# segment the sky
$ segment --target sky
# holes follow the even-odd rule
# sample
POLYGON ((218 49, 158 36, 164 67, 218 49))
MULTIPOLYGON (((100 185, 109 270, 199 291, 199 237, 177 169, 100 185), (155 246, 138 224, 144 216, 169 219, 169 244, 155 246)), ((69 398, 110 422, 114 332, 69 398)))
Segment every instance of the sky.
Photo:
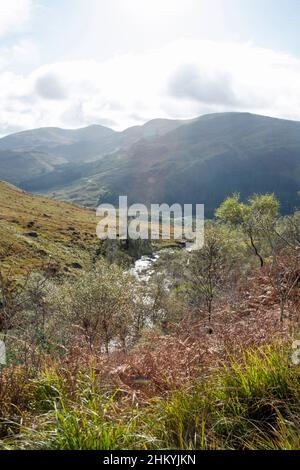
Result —
POLYGON ((243 111, 283 118, 300 120, 300 35, 299 30, 300 0, 0 0, 0 136, 26 129, 47 126, 74 128, 100 123, 118 130, 156 118, 189 118, 212 112, 243 111))

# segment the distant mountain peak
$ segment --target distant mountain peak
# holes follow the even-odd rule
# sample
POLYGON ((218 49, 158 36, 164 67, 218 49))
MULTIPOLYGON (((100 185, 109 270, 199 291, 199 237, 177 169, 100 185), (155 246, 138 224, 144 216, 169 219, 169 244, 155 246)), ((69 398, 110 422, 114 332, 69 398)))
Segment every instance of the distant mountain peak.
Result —
POLYGON ((300 177, 300 123, 243 112, 225 112, 205 115, 189 120, 154 119, 140 126, 135 126, 118 133, 97 123, 74 131, 55 128, 43 128, 12 135, 0 140, 0 178, 18 185, 29 191, 44 192, 58 198, 94 207, 100 202, 118 203, 118 195, 127 194, 130 202, 150 203, 205 203, 207 216, 212 216, 216 207, 225 198, 234 192, 239 192, 244 199, 253 193, 275 192, 279 198, 284 212, 292 212, 299 203, 300 177))

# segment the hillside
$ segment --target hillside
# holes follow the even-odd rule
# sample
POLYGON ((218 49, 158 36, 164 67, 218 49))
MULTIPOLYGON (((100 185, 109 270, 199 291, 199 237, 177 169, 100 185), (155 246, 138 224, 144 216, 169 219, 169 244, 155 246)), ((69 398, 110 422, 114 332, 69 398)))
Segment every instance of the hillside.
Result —
POLYGON ((0 177, 29 191, 46 194, 54 198, 94 208, 101 202, 117 203, 119 195, 127 194, 130 203, 205 203, 207 216, 212 216, 216 207, 231 193, 240 192, 243 200, 253 193, 275 192, 279 199, 284 213, 292 212, 299 205, 300 175, 300 123, 244 113, 225 113, 208 115, 189 121, 153 120, 142 126, 136 126, 121 132, 115 132, 102 126, 91 126, 85 129, 65 130, 50 128, 23 132, 0 139, 0 177))
MULTIPOLYGON (((62 184, 67 184, 70 178, 74 179, 78 173, 77 167, 84 163, 98 160, 107 154, 113 153, 121 148, 128 148, 141 138, 149 138, 162 135, 182 125, 185 121, 157 119, 147 123, 143 126, 136 126, 128 129, 123 132, 116 132, 106 127, 99 125, 92 125, 85 128, 71 130, 56 128, 44 128, 29 130, 10 135, 0 139, 0 178, 18 185, 27 184, 28 190, 33 189, 33 185, 28 180, 37 177, 48 178, 49 175, 64 174, 62 184), (70 172, 71 176, 67 177, 70 172)), ((61 184, 59 177, 56 183, 61 184)))
POLYGON ((116 203, 120 194, 127 194, 130 202, 151 203, 205 203, 207 216, 211 216, 216 208, 225 197, 234 192, 240 192, 243 199, 254 193, 275 192, 280 200, 283 212, 291 212, 299 203, 298 192, 300 188, 300 123, 242 113, 224 113, 204 116, 172 130, 163 135, 139 140, 128 148, 122 148, 117 152, 95 162, 61 168, 43 177, 34 178, 23 186, 27 189, 46 192, 55 198, 70 200, 77 203, 95 207, 100 201, 116 203))
POLYGON ((32 151, 23 150, 19 149, 20 150, 0 150, 0 171, 2 179, 11 183, 17 184, 21 181, 26 181, 27 178, 38 177, 42 175, 47 174, 55 170, 56 167, 65 163, 64 158, 53 155, 50 159, 48 154, 41 151, 32 150, 32 151))
POLYGON ((25 131, 10 135, 0 139, 0 179, 19 185, 31 178, 49 174, 57 168, 66 165, 71 162, 73 165, 79 162, 86 162, 91 161, 99 155, 110 151, 116 145, 113 141, 114 131, 102 126, 89 126, 89 127, 76 130, 67 130, 56 128, 44 128, 25 131))
POLYGON ((59 264, 64 271, 75 271, 80 265, 84 266, 89 264, 99 242, 96 236, 95 230, 96 222, 94 212, 77 207, 67 203, 62 203, 26 193, 13 186, 0 181, 0 256, 8 252, 8 256, 1 263, 1 267, 11 267, 14 274, 24 273, 29 269, 37 269, 50 261, 59 264))

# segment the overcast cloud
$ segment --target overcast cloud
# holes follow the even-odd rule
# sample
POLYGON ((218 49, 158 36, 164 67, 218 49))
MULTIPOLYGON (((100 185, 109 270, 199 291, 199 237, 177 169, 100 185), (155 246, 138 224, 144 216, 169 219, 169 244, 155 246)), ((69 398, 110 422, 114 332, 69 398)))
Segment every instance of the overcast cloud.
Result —
POLYGON ((160 47, 156 46, 143 51, 135 51, 116 53, 112 57, 101 60, 87 54, 80 59, 68 59, 38 64, 41 53, 39 45, 28 33, 28 26, 35 13, 36 4, 28 0, 0 0, 0 6, 3 12, 0 18, 0 35, 6 39, 0 47, 0 131, 2 135, 15 130, 46 126, 77 127, 98 123, 105 123, 116 129, 122 129, 156 117, 189 118, 205 113, 227 111, 248 111, 267 115, 300 120, 300 59, 291 54, 257 46, 253 42, 194 39, 182 39, 165 41, 160 47), (16 32, 11 40, 11 27, 16 32))

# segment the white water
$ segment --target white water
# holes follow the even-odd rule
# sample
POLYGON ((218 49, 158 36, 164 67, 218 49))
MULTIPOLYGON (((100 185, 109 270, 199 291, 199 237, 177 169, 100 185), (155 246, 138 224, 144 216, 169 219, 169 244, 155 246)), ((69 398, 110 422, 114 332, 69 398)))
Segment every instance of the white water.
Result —
MULTIPOLYGON (((143 256, 135 262, 134 267, 128 271, 139 279, 139 280, 147 282, 155 271, 154 272, 153 266, 160 257, 162 253, 174 253, 174 249, 170 248, 166 248, 154 253, 152 256, 143 256)), ((192 251, 194 243, 186 242, 185 251, 192 251)))
POLYGON ((158 260, 160 256, 160 252, 155 252, 151 257, 149 256, 143 256, 139 259, 136 261, 134 266, 130 271, 130 273, 137 277, 139 279, 144 281, 148 281, 154 271, 151 268, 154 263, 158 260))

